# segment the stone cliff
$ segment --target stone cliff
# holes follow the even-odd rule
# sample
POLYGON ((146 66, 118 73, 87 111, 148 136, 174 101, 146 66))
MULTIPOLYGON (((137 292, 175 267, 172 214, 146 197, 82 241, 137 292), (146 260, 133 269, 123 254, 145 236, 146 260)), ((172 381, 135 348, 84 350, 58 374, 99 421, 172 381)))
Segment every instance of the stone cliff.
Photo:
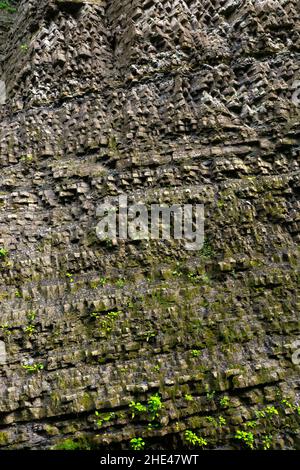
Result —
POLYGON ((7 88, 6 104, 0 107, 0 447, 6 449, 95 448, 128 448, 139 444, 147 449, 190 447, 299 449, 300 388, 299 365, 292 358, 299 340, 299 313, 300 169, 300 108, 294 98, 295 82, 300 79, 300 8, 298 0, 115 0, 101 1, 25 0, 0 3, 0 69, 7 88), (95 235, 96 207, 107 197, 113 198, 126 193, 132 202, 205 204, 205 244, 201 250, 188 252, 178 241, 99 241, 95 235))

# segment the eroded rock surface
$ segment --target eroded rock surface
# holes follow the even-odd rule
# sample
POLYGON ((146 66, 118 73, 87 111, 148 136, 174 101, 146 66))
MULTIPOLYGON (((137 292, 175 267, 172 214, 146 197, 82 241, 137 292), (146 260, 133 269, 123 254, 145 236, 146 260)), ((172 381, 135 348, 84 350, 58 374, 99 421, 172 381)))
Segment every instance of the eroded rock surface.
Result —
POLYGON ((167 448, 187 445, 184 432, 189 429, 206 439, 209 448, 241 448, 241 443, 233 437, 238 430, 253 431, 256 448, 264 447, 264 436, 271 435, 271 448, 299 449, 299 366, 291 361, 295 343, 299 338, 299 233, 300 229, 299 114, 295 81, 300 80, 299 2, 295 0, 143 0, 79 1, 25 0, 17 3, 17 13, 0 10, 0 57, 8 94, 6 105, 0 107, 1 132, 0 139, 0 246, 4 251, 0 259, 1 342, 0 369, 0 446, 6 449, 50 448, 71 439, 82 447, 128 448, 132 437, 143 437, 148 448, 167 448), (205 247, 199 252, 187 252, 179 241, 100 243, 95 236, 96 208, 105 198, 128 194, 130 201, 206 204, 205 247), (146 411, 132 417, 131 401, 144 403, 158 392, 164 404, 153 423, 146 411), (255 429, 246 425, 256 420, 255 429))

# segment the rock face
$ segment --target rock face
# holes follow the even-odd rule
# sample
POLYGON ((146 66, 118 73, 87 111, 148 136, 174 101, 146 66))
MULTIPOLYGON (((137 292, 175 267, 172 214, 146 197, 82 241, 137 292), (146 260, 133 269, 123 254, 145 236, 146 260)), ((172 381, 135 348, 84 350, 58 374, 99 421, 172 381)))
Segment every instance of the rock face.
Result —
POLYGON ((298 90, 300 47, 299 0, 140 0, 80 1, 26 0, 16 3, 17 11, 0 10, 0 43, 1 71, 7 87, 7 103, 0 107, 0 186, 0 292, 1 310, 0 345, 0 446, 5 449, 46 448, 129 448, 131 438, 143 438, 147 449, 191 446, 188 430, 205 439, 208 448, 262 448, 299 449, 300 382, 297 349, 300 343, 299 322, 299 201, 300 187, 299 154, 300 147, 298 90), (131 202, 205 204, 205 246, 199 251, 186 251, 180 241, 136 241, 100 242, 95 235, 97 204, 121 194, 127 194, 131 202))

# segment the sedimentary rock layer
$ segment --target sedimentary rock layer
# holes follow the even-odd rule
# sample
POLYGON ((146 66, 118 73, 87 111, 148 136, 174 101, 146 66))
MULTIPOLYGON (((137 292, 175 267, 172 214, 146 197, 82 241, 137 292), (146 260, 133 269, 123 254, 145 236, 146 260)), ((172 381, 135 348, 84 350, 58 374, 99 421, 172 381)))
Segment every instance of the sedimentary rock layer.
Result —
POLYGON ((64 445, 66 439, 83 448, 128 448, 131 438, 142 437, 148 449, 187 446, 186 429, 205 439, 209 448, 241 448, 244 444, 234 437, 239 430, 252 431, 256 448, 262 448, 268 435, 271 448, 299 448, 299 367, 292 358, 299 335, 299 233, 300 229, 299 110, 296 89, 300 74, 299 2, 295 0, 140 0, 82 1, 26 0, 16 3, 17 11, 0 10, 0 52, 2 76, 7 86, 7 103, 0 107, 0 246, 3 250, 0 261, 0 447, 7 449, 48 449, 64 445), (136 241, 100 242, 95 235, 96 207, 106 200, 115 201, 120 194, 129 196, 129 202, 177 204, 200 203, 205 205, 205 245, 200 251, 187 251, 180 241, 136 241), (146 404, 158 392, 162 404, 154 420, 146 404), (146 411, 133 413, 131 402, 144 404, 146 411))

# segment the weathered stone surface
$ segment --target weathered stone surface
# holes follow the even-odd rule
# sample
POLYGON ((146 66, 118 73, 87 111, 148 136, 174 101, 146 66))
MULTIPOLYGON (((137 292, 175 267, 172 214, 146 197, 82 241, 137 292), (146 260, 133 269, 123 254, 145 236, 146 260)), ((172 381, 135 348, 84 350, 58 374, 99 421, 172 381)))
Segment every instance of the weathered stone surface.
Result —
POLYGON ((9 252, 0 258, 0 343, 7 353, 5 362, 0 350, 0 446, 6 449, 51 448, 71 438, 82 447, 128 448, 132 437, 142 437, 149 448, 173 448, 187 444, 184 432, 189 429, 206 439, 210 448, 241 448, 240 442, 233 437, 238 429, 255 433, 255 445, 262 449, 264 436, 272 434, 271 448, 299 449, 299 366, 291 361, 299 335, 299 244, 300 238, 299 107, 292 101, 295 81, 300 79, 299 1, 295 0, 169 0, 91 1, 25 0, 17 3, 17 13, 0 10, 0 59, 8 93, 6 104, 0 107, 0 246, 9 252), (204 203, 206 212, 206 244, 200 252, 186 252, 181 242, 169 241, 100 243, 95 236, 96 206, 107 198, 113 199, 127 193, 131 202, 164 203, 204 203), (158 391, 164 402, 155 427, 146 413, 132 417, 131 400, 144 403, 158 391), (272 405, 278 412, 264 419, 255 415, 272 405), (256 429, 246 426, 256 419, 256 429), (220 415, 227 423, 220 425, 220 415))

